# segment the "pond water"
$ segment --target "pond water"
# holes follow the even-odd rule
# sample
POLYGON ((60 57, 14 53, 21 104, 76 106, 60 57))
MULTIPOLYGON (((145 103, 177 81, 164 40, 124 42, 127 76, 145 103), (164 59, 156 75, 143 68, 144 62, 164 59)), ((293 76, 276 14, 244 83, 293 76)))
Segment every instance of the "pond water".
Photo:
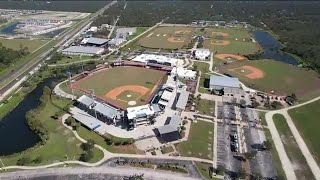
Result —
POLYGON ((12 24, 11 24, 7 26, 2 29, 1 28, 1 33, 4 34, 15 34, 15 30, 17 26, 19 23, 14 23, 12 24))
POLYGON ((293 56, 280 50, 283 46, 280 42, 269 33, 265 31, 256 31, 252 33, 255 39, 263 49, 264 51, 262 55, 262 58, 269 59, 271 59, 294 65, 298 65, 300 64, 299 60, 298 60, 293 56))
POLYGON ((0 121, 0 155, 7 155, 15 153, 20 152, 36 145, 40 140, 37 135, 32 132, 29 128, 27 124, 25 116, 27 112, 37 107, 40 103, 40 97, 42 96, 44 87, 46 86, 50 86, 54 80, 54 78, 50 78, 38 84, 37 88, 35 89, 27 95, 25 97, 20 104, 0 121))

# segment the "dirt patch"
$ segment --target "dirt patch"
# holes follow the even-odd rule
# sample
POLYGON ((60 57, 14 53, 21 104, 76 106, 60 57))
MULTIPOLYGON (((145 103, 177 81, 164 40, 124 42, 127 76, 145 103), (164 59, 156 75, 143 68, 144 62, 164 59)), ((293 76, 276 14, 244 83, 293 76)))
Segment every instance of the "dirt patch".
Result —
POLYGON ((185 38, 179 38, 171 37, 167 39, 169 42, 174 43, 181 43, 185 42, 185 38))
POLYGON ((231 54, 218 54, 214 56, 217 58, 223 60, 228 60, 228 58, 231 58, 237 60, 243 60, 246 58, 244 57, 239 55, 231 54))
POLYGON ((258 68, 252 66, 244 65, 246 66, 242 66, 234 69, 230 69, 228 70, 233 71, 250 79, 260 79, 264 77, 265 77, 265 72, 258 68))
POLYGON ((180 31, 176 31, 173 33, 178 34, 190 34, 191 32, 191 30, 178 30, 180 31))
POLYGON ((229 36, 229 34, 224 32, 212 32, 212 35, 215 36, 221 36, 225 37, 229 36))
POLYGON ((211 44, 216 45, 229 45, 230 43, 230 41, 226 40, 213 40, 212 39, 211 44))
POLYGON ((140 93, 142 96, 146 94, 149 90, 148 88, 142 86, 134 85, 127 85, 125 86, 121 86, 114 89, 108 92, 105 96, 105 97, 115 100, 117 100, 117 96, 118 96, 125 91, 132 91, 140 93))

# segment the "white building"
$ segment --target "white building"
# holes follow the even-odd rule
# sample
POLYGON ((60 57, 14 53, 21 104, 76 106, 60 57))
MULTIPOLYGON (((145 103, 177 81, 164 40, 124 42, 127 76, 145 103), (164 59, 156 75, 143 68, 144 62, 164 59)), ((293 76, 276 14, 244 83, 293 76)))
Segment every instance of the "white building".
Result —
POLYGON ((208 60, 210 58, 210 54, 211 54, 209 49, 208 49, 198 48, 200 49, 196 49, 194 53, 194 55, 195 59, 200 60, 208 60))
POLYGON ((153 107, 148 104, 146 105, 139 106, 127 108, 127 115, 129 122, 131 122, 134 127, 138 127, 137 126, 149 124, 151 120, 155 117, 156 113, 156 112, 153 108, 153 107))
POLYGON ((179 59, 170 58, 165 56, 160 55, 148 54, 141 54, 132 59, 132 61, 141 62, 146 64, 149 63, 153 63, 165 65, 171 66, 175 66, 179 65, 184 62, 183 61, 179 59))
POLYGON ((228 77, 212 75, 210 77, 209 87, 211 91, 218 91, 223 90, 227 92, 232 94, 234 93, 238 94, 240 91, 240 82, 238 78, 228 77))
POLYGON ((126 39, 122 38, 115 38, 111 39, 108 43, 108 45, 113 46, 118 46, 126 41, 126 39))
POLYGON ((77 55, 90 56, 99 55, 103 53, 104 52, 104 48, 97 47, 93 47, 77 46, 72 46, 67 48, 63 50, 62 49, 62 53, 68 55, 77 55))
POLYGON ((188 80, 195 80, 196 76, 197 72, 196 74, 196 71, 189 70, 185 68, 181 67, 174 67, 171 72, 171 75, 176 75, 181 78, 188 80))
POLYGON ((99 27, 93 26, 91 27, 86 31, 91 32, 95 32, 99 29, 97 28, 99 27))

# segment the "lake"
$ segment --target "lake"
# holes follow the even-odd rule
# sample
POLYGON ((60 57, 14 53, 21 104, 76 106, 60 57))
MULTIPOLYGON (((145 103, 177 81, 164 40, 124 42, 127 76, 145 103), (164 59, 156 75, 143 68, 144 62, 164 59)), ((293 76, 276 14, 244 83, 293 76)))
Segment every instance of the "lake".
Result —
POLYGON ((17 107, 4 117, 0 122, 0 156, 7 155, 15 153, 20 152, 36 145, 40 140, 36 134, 34 134, 29 128, 25 116, 27 112, 37 107, 40 103, 40 97, 42 96, 44 87, 46 86, 50 87, 51 84, 55 78, 51 78, 39 83, 37 87, 33 91, 26 95, 24 99, 20 103, 17 107))
POLYGON ((280 50, 283 46, 281 43, 268 32, 264 31, 256 31, 252 33, 255 39, 263 49, 263 51, 262 58, 267 59, 271 59, 294 65, 299 65, 300 63, 300 61, 298 60, 293 56, 280 50))

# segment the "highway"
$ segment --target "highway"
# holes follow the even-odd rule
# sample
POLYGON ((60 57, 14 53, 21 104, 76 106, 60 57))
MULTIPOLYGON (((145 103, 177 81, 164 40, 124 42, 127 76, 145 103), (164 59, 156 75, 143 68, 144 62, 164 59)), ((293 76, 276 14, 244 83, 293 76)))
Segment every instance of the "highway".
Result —
MULTIPOLYGON (((17 66, 15 70, 8 73, 0 78, 0 84, 6 84, 1 87, 0 88, 0 96, 4 94, 5 92, 9 90, 21 79, 26 76, 39 65, 41 65, 49 56, 50 58, 51 53, 56 50, 55 48, 61 49, 64 44, 69 41, 72 40, 93 21, 96 17, 100 15, 107 9, 116 3, 118 1, 112 1, 101 9, 95 13, 90 15, 76 24, 72 27, 61 34, 55 39, 56 43, 55 45, 51 45, 51 48, 45 51, 34 58, 22 64, 17 66)), ((0 100, 1 102, 1 97, 0 100)))

